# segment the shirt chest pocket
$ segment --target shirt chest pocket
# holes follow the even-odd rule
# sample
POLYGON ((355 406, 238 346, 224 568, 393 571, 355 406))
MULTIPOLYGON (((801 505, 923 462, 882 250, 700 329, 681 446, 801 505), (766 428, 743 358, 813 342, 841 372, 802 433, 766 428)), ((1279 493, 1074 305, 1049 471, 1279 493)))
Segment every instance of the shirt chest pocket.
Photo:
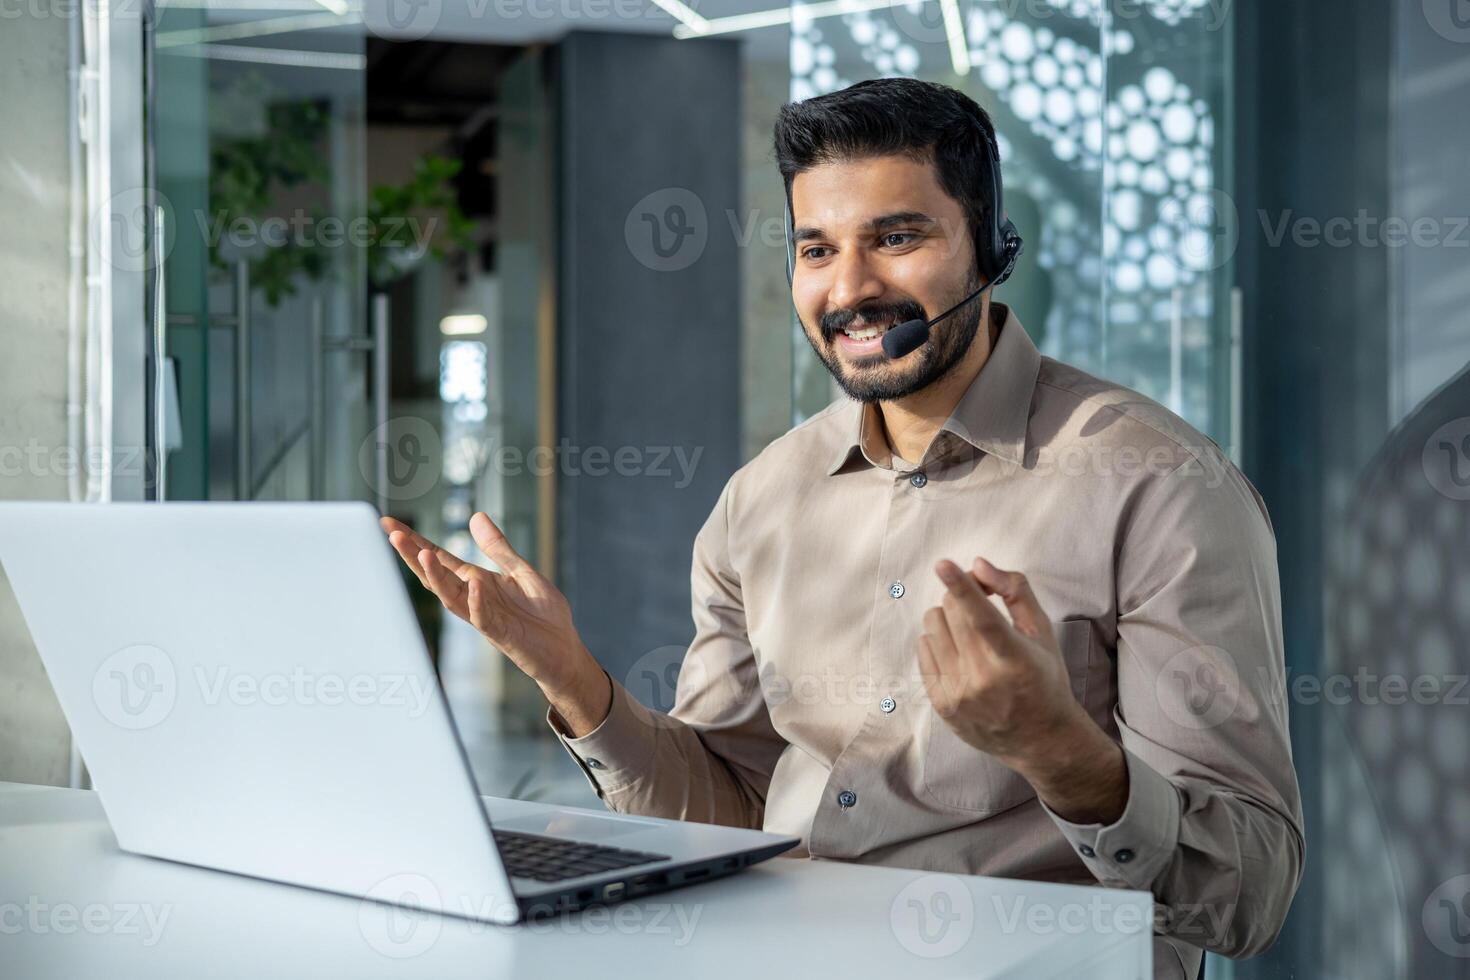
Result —
MULTIPOLYGON (((1023 777, 991 756, 978 750, 961 740, 933 710, 927 712, 927 731, 920 733, 924 740, 923 773, 924 793, 936 804, 982 814, 991 814, 1010 809, 1034 797, 1034 791, 1023 777)), ((1085 619, 1056 622, 1054 628, 1068 671, 1074 697, 1082 704, 1087 705, 1087 685, 1094 649, 1092 623, 1085 619)))

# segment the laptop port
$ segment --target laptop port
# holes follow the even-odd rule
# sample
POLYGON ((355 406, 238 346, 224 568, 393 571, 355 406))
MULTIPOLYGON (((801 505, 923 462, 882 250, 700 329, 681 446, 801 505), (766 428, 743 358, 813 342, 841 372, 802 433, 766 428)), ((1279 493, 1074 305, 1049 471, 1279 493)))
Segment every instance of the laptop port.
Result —
POLYGON ((651 873, 638 876, 634 878, 632 883, 634 887, 639 888, 651 886, 657 887, 667 884, 667 875, 664 873, 651 873))
POLYGON ((605 901, 615 901, 621 899, 625 891, 625 883, 617 882, 605 885, 602 891, 602 896, 605 901))

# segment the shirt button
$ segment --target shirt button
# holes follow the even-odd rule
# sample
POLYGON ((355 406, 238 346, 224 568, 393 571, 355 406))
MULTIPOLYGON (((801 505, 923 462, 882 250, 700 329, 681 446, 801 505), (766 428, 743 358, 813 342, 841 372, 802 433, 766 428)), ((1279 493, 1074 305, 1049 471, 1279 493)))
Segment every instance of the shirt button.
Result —
POLYGON ((928 480, 927 476, 921 472, 917 472, 912 474, 909 481, 914 488, 922 488, 927 484, 928 480))
POLYGON ((1133 850, 1126 848, 1122 848, 1115 852, 1114 859, 1120 864, 1130 862, 1135 856, 1133 850))
POLYGON ((905 593, 905 586, 899 581, 895 581, 890 585, 889 592, 890 596, 895 599, 901 599, 905 593))
POLYGON ((594 758, 589 758, 585 760, 588 766, 593 769, 604 769, 604 763, 598 759, 594 758))
POLYGON ((1092 858, 1096 856, 1094 849, 1090 845, 1082 844, 1078 848, 1083 857, 1092 858))
POLYGON ((880 708, 883 713, 892 713, 896 708, 896 703, 894 699, 890 697, 885 697, 880 702, 880 708))
POLYGON ((855 806, 857 799, 855 792, 848 790, 842 790, 837 797, 837 802, 841 808, 846 809, 855 806))

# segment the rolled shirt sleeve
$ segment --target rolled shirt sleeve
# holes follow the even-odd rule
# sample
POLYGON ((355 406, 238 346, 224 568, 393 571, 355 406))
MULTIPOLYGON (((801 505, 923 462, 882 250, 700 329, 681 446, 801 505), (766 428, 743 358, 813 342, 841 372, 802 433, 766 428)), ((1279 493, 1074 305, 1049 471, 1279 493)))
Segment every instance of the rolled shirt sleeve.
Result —
POLYGON ((1274 538, 1264 506, 1250 483, 1222 457, 1207 457, 1185 464, 1141 491, 1123 537, 1117 565, 1117 663, 1119 698, 1114 713, 1128 771, 1128 801, 1120 818, 1108 826, 1074 824, 1047 812, 1100 883, 1153 891, 1158 900, 1160 932, 1227 956, 1248 956, 1267 948, 1279 933, 1303 871, 1304 847, 1299 791, 1291 758, 1285 701, 1285 676, 1274 538))

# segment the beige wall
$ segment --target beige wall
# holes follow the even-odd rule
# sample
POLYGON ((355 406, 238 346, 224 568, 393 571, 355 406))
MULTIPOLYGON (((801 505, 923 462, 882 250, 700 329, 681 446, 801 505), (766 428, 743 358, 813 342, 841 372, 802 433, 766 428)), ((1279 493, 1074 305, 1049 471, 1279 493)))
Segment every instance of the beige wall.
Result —
MULTIPOLYGON (((4 234, 0 236, 0 499, 63 499, 68 495, 65 470, 66 418, 68 163, 66 136, 67 19, 54 17, 8 19, 0 33, 0 91, 13 96, 0 101, 0 216, 4 217, 4 234)), ((65 784, 68 769, 69 734, 10 587, 0 571, 0 780, 65 784)))

